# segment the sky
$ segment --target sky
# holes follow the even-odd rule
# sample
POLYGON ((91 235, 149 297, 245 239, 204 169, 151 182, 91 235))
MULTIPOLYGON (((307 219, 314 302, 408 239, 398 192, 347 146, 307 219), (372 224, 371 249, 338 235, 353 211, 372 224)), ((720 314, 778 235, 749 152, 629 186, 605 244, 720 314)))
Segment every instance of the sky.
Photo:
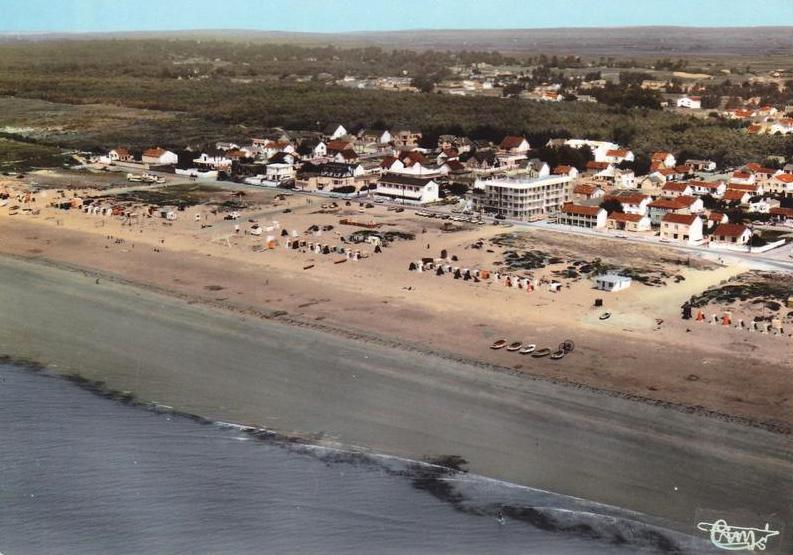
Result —
POLYGON ((724 26, 793 25, 793 0, 429 0, 41 0, 0 0, 0 32, 80 32, 209 29, 246 29, 321 32, 333 32, 420 29, 528 28, 657 25, 724 26))

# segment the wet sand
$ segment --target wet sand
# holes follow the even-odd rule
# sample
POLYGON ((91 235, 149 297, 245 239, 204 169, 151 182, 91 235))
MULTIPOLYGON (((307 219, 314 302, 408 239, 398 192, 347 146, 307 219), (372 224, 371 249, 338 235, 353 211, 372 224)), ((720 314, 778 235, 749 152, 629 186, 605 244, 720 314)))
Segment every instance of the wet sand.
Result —
POLYGON ((415 459, 441 455, 459 455, 468 461, 470 470, 496 478, 615 505, 670 519, 682 530, 693 533, 698 509, 729 511, 739 508, 762 516, 775 515, 790 519, 789 492, 793 490, 793 463, 788 436, 719 419, 634 401, 580 387, 565 386, 512 373, 335 335, 202 306, 135 287, 60 268, 2 257, 0 261, 0 354, 31 359, 67 374, 77 372, 89 379, 105 381, 107 388, 132 391, 137 397, 215 419, 255 425, 329 445, 352 446, 415 459))

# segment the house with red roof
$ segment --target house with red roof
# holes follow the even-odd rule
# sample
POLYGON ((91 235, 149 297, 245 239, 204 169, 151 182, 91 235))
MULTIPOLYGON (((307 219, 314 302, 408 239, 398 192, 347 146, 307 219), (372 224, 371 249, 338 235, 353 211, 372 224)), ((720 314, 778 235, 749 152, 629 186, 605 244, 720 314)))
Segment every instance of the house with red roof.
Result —
POLYGON ((565 175, 575 179, 579 174, 578 169, 573 166, 565 165, 558 165, 552 170, 553 175, 565 175))
POLYGON ((558 218, 558 224, 587 228, 602 228, 606 226, 607 220, 607 214, 606 210, 598 206, 593 206, 578 204, 571 202, 566 202, 561 207, 558 218))
POLYGON ((661 222, 664 216, 670 213, 681 213, 684 211, 684 207, 677 199, 667 198, 658 198, 648 204, 648 214, 653 225, 661 225, 661 222))
POLYGON ((746 245, 751 238, 752 234, 751 230, 742 224, 726 223, 717 226, 713 231, 711 235, 711 242, 715 244, 738 245, 746 245))
POLYGON ((142 162, 147 164, 156 165, 176 165, 178 162, 178 157, 175 153, 159 147, 151 148, 144 151, 142 157, 142 162))
POLYGON ((666 168, 674 168, 676 165, 676 160, 675 156, 671 153, 664 151, 660 151, 658 152, 654 152, 651 156, 651 163, 657 163, 666 168))
POLYGON ((747 191, 732 189, 727 189, 722 197, 722 200, 728 203, 734 203, 744 205, 748 203, 752 195, 747 191))
POLYGON ((637 214, 631 214, 619 212, 613 212, 608 215, 607 222, 607 226, 612 229, 633 232, 641 232, 651 230, 651 220, 649 216, 637 214))
POLYGON ((666 182, 661 189, 661 193, 664 197, 675 198, 684 195, 693 195, 693 190, 687 182, 666 182))
POLYGON ((660 235, 662 240, 692 244, 697 244, 703 242, 703 223, 701 218, 693 214, 684 214, 668 213, 662 218, 661 223, 660 235))
POLYGON ((605 196, 605 192, 600 186, 585 183, 581 183, 574 186, 572 193, 573 198, 577 200, 586 200, 595 198, 602 198, 605 196))
POLYGON ((721 197, 726 190, 726 186, 725 182, 721 180, 717 181, 707 181, 693 180, 688 182, 688 184, 692 189, 694 195, 704 195, 708 194, 716 198, 721 197))
POLYGON ((530 146, 528 142, 524 137, 516 136, 506 136, 499 145, 499 150, 512 154, 524 154, 530 150, 530 146))
POLYGON ((793 196, 793 174, 785 173, 781 173, 774 176, 764 184, 764 191, 775 194, 783 194, 786 196, 793 196))
POLYGON ((620 203, 624 213, 628 213, 644 215, 647 214, 648 206, 651 201, 651 197, 637 192, 627 191, 623 191, 618 193, 606 196, 604 200, 613 200, 620 203))
POLYGON ((610 149, 606 151, 605 156, 603 160, 610 163, 618 164, 624 161, 633 162, 635 159, 634 153, 630 150, 621 148, 619 149, 610 149))

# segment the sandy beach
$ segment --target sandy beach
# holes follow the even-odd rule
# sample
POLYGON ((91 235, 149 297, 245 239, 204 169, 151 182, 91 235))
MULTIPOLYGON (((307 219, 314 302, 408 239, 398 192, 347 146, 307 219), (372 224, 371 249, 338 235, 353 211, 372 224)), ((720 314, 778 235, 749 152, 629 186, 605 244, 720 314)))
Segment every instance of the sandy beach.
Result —
POLYGON ((271 191, 249 193, 251 206, 238 222, 229 222, 200 205, 179 213, 177 221, 165 223, 158 219, 129 222, 48 208, 39 200, 40 215, 10 217, 0 210, 0 253, 46 260, 241 314, 279 320, 303 328, 313 328, 455 360, 497 367, 540 378, 582 385, 691 410, 708 411, 750 420, 779 431, 790 430, 793 382, 789 369, 790 339, 680 320, 680 305, 691 297, 746 270, 738 265, 723 266, 675 255, 675 251, 595 239, 582 246, 580 239, 539 231, 524 232, 509 241, 573 260, 580 257, 601 258, 616 263, 637 260, 654 261, 647 267, 666 285, 654 287, 636 283, 628 290, 613 294, 595 291, 587 279, 565 279, 550 267, 530 271, 533 276, 564 283, 558 294, 541 285, 530 294, 522 289, 435 276, 433 272, 407 272, 410 262, 447 250, 462 267, 497 268, 509 247, 490 244, 514 231, 507 228, 456 226, 449 230, 441 223, 377 208, 364 210, 355 205, 335 213, 321 213, 319 199, 310 204, 300 195, 277 201, 271 191), (254 250, 264 237, 247 235, 251 220, 332 244, 358 228, 338 223, 343 219, 381 224, 380 231, 398 231, 416 236, 414 240, 396 240, 377 255, 368 244, 358 246, 369 258, 338 264, 339 257, 282 248, 254 250), (575 341, 576 351, 559 362, 488 349, 493 340, 501 337, 554 348, 566 338, 575 341), (323 234, 305 234, 303 230, 318 224, 334 227, 323 234), (607 322, 597 318, 606 309, 613 315, 607 322), (605 300, 603 309, 593 308, 596 297, 605 300))
POLYGON ((218 420, 261 426, 321 444, 361 448, 415 459, 452 454, 465 458, 471 471, 521 484, 616 505, 669 519, 681 530, 692 531, 698 509, 729 510, 740 506, 761 515, 784 515, 793 467, 788 436, 717 419, 569 386, 402 349, 369 343, 195 304, 131 286, 56 267, 2 257, 0 261, 0 304, 0 351, 36 361, 57 371, 102 381, 108 389, 132 392, 138 397, 218 420))

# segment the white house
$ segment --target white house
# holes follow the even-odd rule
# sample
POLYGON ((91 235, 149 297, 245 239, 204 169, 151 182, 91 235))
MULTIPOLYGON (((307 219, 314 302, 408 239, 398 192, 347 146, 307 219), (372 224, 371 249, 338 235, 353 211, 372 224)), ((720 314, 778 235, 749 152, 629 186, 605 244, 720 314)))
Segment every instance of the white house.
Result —
POLYGON ((506 136, 501 142, 499 146, 500 150, 513 154, 524 154, 530 150, 530 146, 528 142, 525 138, 517 136, 506 136))
POLYGON ((614 292, 626 289, 631 286, 632 280, 630 277, 610 273, 594 276, 595 288, 605 291, 614 292))
POLYGON ((232 160, 226 157, 222 150, 217 152, 209 153, 204 152, 197 158, 193 159, 193 163, 197 166, 205 169, 209 169, 221 171, 227 171, 231 169, 232 164, 232 160))
POLYGON ((661 238, 671 241, 693 244, 700 243, 703 239, 703 222, 699 217, 693 214, 685 214, 667 213, 661 221, 661 227, 660 234, 661 238))
POLYGON ((590 148, 596 162, 602 162, 607 161, 606 159, 609 151, 618 150, 620 146, 612 142, 581 139, 569 139, 564 141, 564 144, 573 148, 579 148, 586 146, 590 148))
POLYGON ((602 228, 606 226, 607 220, 607 211, 599 206, 588 206, 568 202, 562 205, 559 215, 558 224, 587 228, 602 228))
POLYGON ((574 179, 579 176, 579 172, 577 168, 573 166, 563 165, 558 165, 553 170, 553 175, 563 175, 568 176, 574 179))
POLYGON ((339 124, 340 125, 331 125, 326 128, 326 134, 330 140, 334 140, 339 139, 347 135, 348 133, 345 127, 339 124))
POLYGON ((133 161, 134 158, 127 148, 121 147, 112 150, 108 153, 108 157, 109 161, 114 162, 120 161, 125 162, 133 161))
POLYGON ((603 161, 608 162, 614 164, 619 164, 624 161, 633 162, 635 159, 634 153, 628 149, 612 149, 607 151, 605 157, 603 161))
POLYGON ((677 104, 676 102, 678 108, 697 109, 701 109, 701 97, 697 96, 684 96, 677 99, 677 104))
POLYGON ((661 189, 661 193, 664 197, 673 198, 685 195, 693 195, 693 188, 686 182, 666 182, 661 189))
POLYGON ((716 170, 717 166, 716 162, 709 160, 691 159, 685 160, 685 165, 690 167, 696 171, 708 172, 712 172, 716 170))
POLYGON ((142 162, 145 163, 155 165, 174 165, 178 163, 178 156, 172 152, 158 147, 145 150, 142 156, 142 162))
POLYGON ((647 214, 648 206, 651 201, 651 197, 640 193, 627 192, 623 192, 615 195, 606 196, 606 200, 615 200, 621 204, 623 212, 631 214, 638 214, 643 215, 647 214))
POLYGON ((708 194, 716 198, 721 197, 726 190, 726 185, 724 181, 721 180, 717 181, 689 181, 688 184, 691 188, 694 195, 704 195, 708 194))
POLYGON ((674 155, 668 152, 662 151, 652 153, 651 158, 651 162, 655 164, 659 164, 666 168, 674 168, 676 165, 676 159, 674 155))
POLYGON ((280 182, 295 178, 295 169, 293 165, 285 163, 270 163, 265 168, 265 180, 280 182))
POLYGON ((378 180, 375 192, 377 196, 408 204, 423 204, 435 202, 439 199, 439 188, 437 183, 431 178, 416 177, 391 173, 387 173, 378 180))
POLYGON ((727 223, 718 225, 714 230, 711 236, 711 241, 716 244, 744 245, 748 243, 751 238, 752 233, 750 229, 740 224, 727 223))

